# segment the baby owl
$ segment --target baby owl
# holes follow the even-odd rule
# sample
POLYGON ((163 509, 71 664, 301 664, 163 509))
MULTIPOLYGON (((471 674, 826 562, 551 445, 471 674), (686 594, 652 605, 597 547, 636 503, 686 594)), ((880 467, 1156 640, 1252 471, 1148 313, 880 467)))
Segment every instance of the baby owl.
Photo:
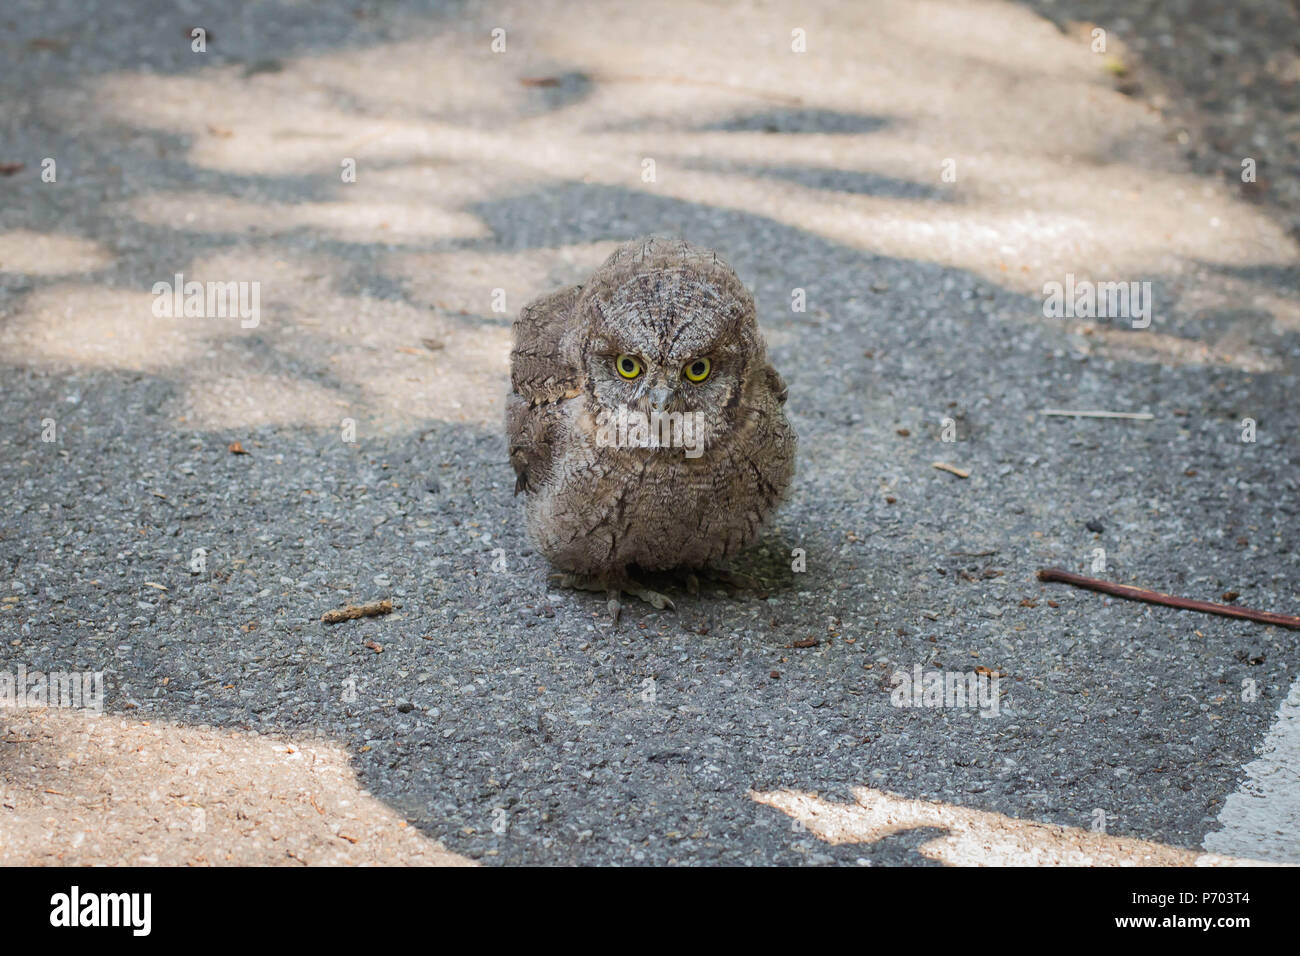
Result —
POLYGON ((632 594, 659 608, 673 607, 669 599, 635 581, 629 569, 699 571, 753 543, 762 524, 783 497, 793 477, 796 437, 782 409, 788 393, 781 377, 767 361, 752 298, 732 269, 713 252, 683 242, 648 237, 620 246, 585 284, 546 295, 524 307, 515 323, 506 424, 510 460, 517 476, 516 493, 524 492, 527 529, 536 546, 562 574, 554 576, 562 585, 607 592, 611 612, 617 620, 620 591, 632 594))

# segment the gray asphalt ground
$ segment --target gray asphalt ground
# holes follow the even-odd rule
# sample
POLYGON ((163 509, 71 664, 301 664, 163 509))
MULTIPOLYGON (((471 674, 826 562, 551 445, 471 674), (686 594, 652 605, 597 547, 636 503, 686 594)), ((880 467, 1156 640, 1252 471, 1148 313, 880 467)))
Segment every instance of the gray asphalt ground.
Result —
MULTIPOLYGON (((105 671, 105 716, 0 711, 0 862, 445 862, 453 857, 495 864, 931 864, 932 826, 836 844, 754 795, 787 790, 844 803, 857 788, 1088 831, 1103 813, 1108 834, 1198 852, 1300 668, 1296 632, 1125 602, 1034 580, 1050 564, 1087 574, 1102 547, 1108 580, 1297 614, 1300 291, 1290 195, 1299 135, 1281 108, 1229 124, 1159 49, 1159 31, 1133 6, 1108 55, 1093 52, 1066 5, 955 2, 775 5, 250 3, 241 13, 131 0, 88 12, 83 3, 10 0, 0 18, 0 163, 23 163, 0 183, 0 669, 105 671), (532 297, 584 278, 618 242, 651 232, 718 248, 753 290, 801 443, 793 496, 760 545, 738 563, 762 590, 677 597, 676 613, 630 605, 614 627, 599 596, 547 590, 547 567, 524 538, 501 429, 512 315, 532 297), (916 666, 1000 672, 1000 713, 891 706, 890 675, 916 666), (1067 277, 1152 283, 1154 322, 1044 318, 1042 287, 1067 277), (261 282, 261 320, 155 317, 151 287, 179 272, 188 279, 261 282), (324 610, 387 597, 394 614, 326 626, 324 610), (1224 163, 1255 155, 1274 186, 1244 192, 1224 163), (318 793, 290 758, 308 750, 339 771, 318 793), (1151 421, 1044 417, 1053 408, 1147 412, 1151 421), (191 51, 192 26, 208 29, 208 51, 191 51), (1188 116, 1217 131, 1211 152, 1188 116)), ((1277 44, 1275 76, 1296 84, 1296 48, 1277 44)))

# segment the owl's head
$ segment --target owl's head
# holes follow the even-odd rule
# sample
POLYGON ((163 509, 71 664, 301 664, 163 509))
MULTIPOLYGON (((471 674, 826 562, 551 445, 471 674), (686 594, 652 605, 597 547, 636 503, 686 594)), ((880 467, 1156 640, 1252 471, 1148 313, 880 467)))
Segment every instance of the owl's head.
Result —
POLYGON ((581 359, 588 392, 597 408, 614 411, 621 407, 642 412, 691 413, 701 422, 707 444, 735 426, 745 411, 744 397, 750 380, 765 364, 764 348, 757 326, 753 299, 732 269, 713 253, 677 240, 649 239, 623 246, 609 258, 582 291, 576 307, 585 320, 581 359))

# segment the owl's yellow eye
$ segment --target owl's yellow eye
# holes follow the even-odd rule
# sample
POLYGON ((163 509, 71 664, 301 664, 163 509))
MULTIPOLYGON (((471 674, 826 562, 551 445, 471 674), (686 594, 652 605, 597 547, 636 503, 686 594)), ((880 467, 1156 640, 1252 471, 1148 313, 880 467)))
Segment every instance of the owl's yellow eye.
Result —
POLYGON ((642 366, 639 360, 634 356, 627 354, 621 354, 616 357, 615 364, 617 370, 621 377, 630 380, 637 378, 642 372, 642 366))
POLYGON ((699 383, 707 379, 711 371, 711 361, 707 358, 698 358, 684 367, 683 374, 688 380, 695 383, 699 383))

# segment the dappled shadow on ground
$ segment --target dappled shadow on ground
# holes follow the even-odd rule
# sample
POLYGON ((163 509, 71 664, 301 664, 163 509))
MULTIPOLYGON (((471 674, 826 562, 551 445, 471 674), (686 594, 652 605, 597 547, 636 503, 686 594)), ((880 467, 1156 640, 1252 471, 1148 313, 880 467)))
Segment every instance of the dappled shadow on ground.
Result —
MULTIPOLYGON (((1063 34, 1082 42, 1105 41, 1096 54, 1115 78, 1116 88, 1164 116, 1171 139, 1179 144, 1180 159, 1196 172, 1222 182, 1226 191, 1261 205, 1261 211, 1274 217, 1293 239, 1300 237, 1300 144, 1292 120, 1300 108, 1300 52, 1293 40, 1300 32, 1300 8, 1291 0, 1260 0, 1244 4, 1225 4, 1212 0, 1189 0, 1175 14, 1159 2, 1134 3, 1124 0, 1016 0, 1057 25, 1063 34), (1253 175, 1243 177, 1243 162, 1250 158, 1253 175), (1093 37, 1100 28, 1105 37, 1093 37)), ((1127 145, 1118 141, 1115 149, 1121 153, 1127 145)))
MULTIPOLYGON (((659 75, 648 61, 669 28, 622 10, 593 42, 583 10, 443 9, 414 4, 387 11, 355 34, 337 9, 298 38, 299 11, 268 4, 269 43, 243 21, 214 25, 213 59, 172 57, 151 72, 112 59, 75 76, 42 60, 52 81, 9 126, 32 152, 71 156, 57 186, 38 181, 38 161, 9 181, 0 234, 0 336, 6 369, 4 480, 20 496, 0 544, 0 575, 24 586, 0 626, 32 665, 110 671, 111 712, 277 734, 322 733, 349 748, 364 786, 452 850, 520 862, 583 858, 592 841, 617 844, 620 859, 758 859, 796 861, 810 851, 748 789, 837 789, 871 780, 899 793, 972 801, 1004 814, 1073 820, 1112 797, 1111 719, 1136 740, 1128 826, 1192 846, 1271 709, 1236 716, 1232 734, 1202 727, 1199 705, 1236 680, 1243 625, 1209 621, 1195 667, 1178 667, 1169 616, 1068 602, 1054 619, 1027 582, 1036 564, 1085 561, 1099 489, 1140 481, 1106 495, 1112 567, 1176 574, 1224 561, 1271 599, 1285 585, 1268 548, 1287 528, 1253 490, 1294 472, 1294 453, 1274 437, 1295 424, 1296 289, 1281 282, 1294 248, 1257 210, 1178 170, 1077 160, 1117 138, 1164 157, 1150 119, 1113 93, 1067 40, 1015 8, 946 6, 942 27, 877 35, 866 13, 838 27, 861 55, 787 54, 788 25, 776 14, 737 34, 719 10, 695 10, 702 47, 659 75), (789 506, 746 566, 775 587, 770 595, 681 600, 676 616, 645 612, 613 631, 598 600, 549 594, 514 511, 499 426, 512 316, 528 298, 581 279, 621 240, 652 231, 719 248, 753 289, 801 440, 799 480, 789 506), (895 667, 968 665, 993 660, 1015 682, 1011 722, 891 708, 884 683, 895 667), (1118 321, 1045 320, 1040 288, 1065 276, 1153 283, 1159 308, 1147 332, 1118 321), (152 286, 179 273, 190 279, 261 283, 261 322, 155 317, 152 286), (1169 795, 1157 769, 1189 734, 1216 756, 1196 790, 1169 795), (1145 430, 1048 421, 1032 413, 1055 405, 1159 410, 1145 430), (334 604, 392 593, 398 615, 328 628, 317 617, 334 604), (988 60, 959 51, 963 32, 1001 31, 1006 55, 988 60), (1278 425, 1244 452, 1233 431, 1248 414, 1278 425), (1054 734, 1076 723, 1100 728, 1099 738, 1065 753, 1054 734), (1155 686, 1166 708, 1132 711, 1134 685, 1155 686), (754 91, 779 90, 799 103, 756 107, 754 91), (510 55, 491 53, 489 30, 507 24, 510 55), (1126 662, 1119 676, 1094 674, 1097 656, 1126 662), (967 483, 931 466, 937 459, 969 468, 967 483), (788 571, 796 548, 807 553, 807 573, 788 571), (753 83, 734 80, 736 62, 753 64, 753 83), (41 442, 43 420, 54 420, 60 440, 41 442), (1265 550, 1230 544, 1247 531, 1265 550)), ((181 37, 148 32, 140 49, 166 50, 181 37)), ((19 759, 6 750, 5 781, 20 784, 19 759)), ((1271 652, 1267 665, 1282 681, 1290 658, 1271 652)), ((1294 504, 1294 479, 1272 498, 1294 504)))

